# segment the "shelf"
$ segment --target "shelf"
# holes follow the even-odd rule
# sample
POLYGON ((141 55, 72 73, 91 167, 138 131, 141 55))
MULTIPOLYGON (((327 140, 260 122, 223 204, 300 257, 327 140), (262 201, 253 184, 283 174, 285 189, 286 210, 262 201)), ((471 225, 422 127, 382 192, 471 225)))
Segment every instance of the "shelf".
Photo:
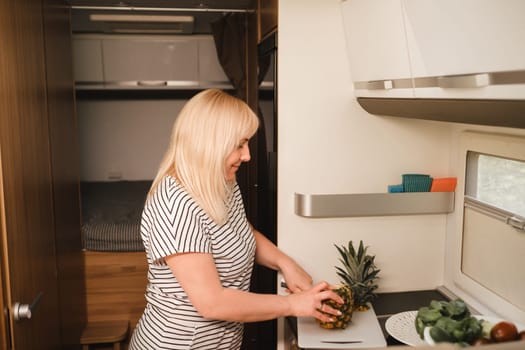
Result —
POLYGON ((379 216, 410 215, 443 214, 454 212, 454 192, 406 192, 404 193, 376 193, 354 194, 305 194, 295 193, 295 214, 299 216, 311 218, 348 217, 379 216))

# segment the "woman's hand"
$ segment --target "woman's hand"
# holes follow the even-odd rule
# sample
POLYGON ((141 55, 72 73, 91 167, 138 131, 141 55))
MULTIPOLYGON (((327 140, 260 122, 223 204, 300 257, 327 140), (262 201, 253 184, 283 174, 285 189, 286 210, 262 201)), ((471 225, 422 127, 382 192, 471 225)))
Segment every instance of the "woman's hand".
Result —
POLYGON ((308 290, 303 291, 288 295, 292 308, 292 314, 297 317, 314 317, 323 322, 333 322, 331 315, 336 316, 341 315, 340 311, 339 311, 322 302, 330 299, 339 304, 343 304, 344 302, 342 298, 335 293, 327 282, 320 282, 308 290))
POLYGON ((303 291, 308 290, 312 287, 312 277, 302 268, 294 261, 290 258, 287 258, 285 262, 280 265, 280 270, 283 275, 286 284, 286 288, 292 293, 295 293, 303 291))

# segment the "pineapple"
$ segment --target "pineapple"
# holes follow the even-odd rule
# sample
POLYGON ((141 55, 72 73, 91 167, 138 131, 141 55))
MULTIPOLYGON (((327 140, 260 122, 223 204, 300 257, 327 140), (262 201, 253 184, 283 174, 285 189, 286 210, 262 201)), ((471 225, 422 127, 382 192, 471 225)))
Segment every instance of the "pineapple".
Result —
POLYGON ((341 311, 341 316, 336 316, 330 315, 335 320, 332 322, 325 322, 319 321, 321 327, 328 329, 345 329, 348 325, 352 319, 353 307, 353 300, 352 291, 348 285, 343 284, 337 288, 332 290, 336 293, 344 300, 344 304, 338 304, 331 300, 328 300, 323 303, 328 305, 335 309, 341 311))
POLYGON ((335 245, 341 257, 339 261, 343 264, 343 268, 336 266, 337 274, 342 280, 342 283, 346 284, 351 288, 354 300, 353 299, 354 310, 361 311, 365 311, 369 309, 368 303, 378 296, 373 292, 378 288, 376 281, 379 272, 374 263, 375 256, 367 255, 367 247, 364 247, 361 240, 357 252, 354 247, 352 241, 349 241, 348 247, 335 245))

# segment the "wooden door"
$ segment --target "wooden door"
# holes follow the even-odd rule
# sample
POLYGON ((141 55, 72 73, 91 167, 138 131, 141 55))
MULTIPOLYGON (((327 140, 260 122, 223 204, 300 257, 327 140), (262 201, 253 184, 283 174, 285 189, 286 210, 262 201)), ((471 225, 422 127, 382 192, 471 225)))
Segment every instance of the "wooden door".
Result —
POLYGON ((2 272, 4 279, 5 305, 9 310, 9 320, 12 346, 18 350, 46 349, 60 349, 60 327, 58 309, 58 292, 53 213, 52 172, 50 158, 50 145, 47 108, 46 79, 42 11, 42 0, 0 0, 0 108, 0 143, 3 204, 2 221, 2 272), (33 310, 31 319, 16 321, 13 317, 13 303, 31 304, 40 293, 42 297, 37 307, 33 310))
POLYGON ((86 323, 86 305, 84 272, 80 227, 80 209, 78 132, 75 106, 71 40, 70 9, 65 0, 45 0, 43 7, 47 101, 53 187, 53 203, 58 283, 62 349, 77 349, 82 329, 86 323))

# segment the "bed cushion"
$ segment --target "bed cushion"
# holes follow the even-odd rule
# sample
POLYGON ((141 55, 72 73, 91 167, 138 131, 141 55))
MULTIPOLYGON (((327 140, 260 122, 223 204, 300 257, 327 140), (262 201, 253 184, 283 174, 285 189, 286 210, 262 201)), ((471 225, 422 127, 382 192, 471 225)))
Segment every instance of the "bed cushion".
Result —
POLYGON ((151 185, 151 181, 115 181, 113 182, 81 182, 82 218, 82 241, 84 250, 101 251, 143 251, 144 247, 140 235, 140 219, 147 193, 151 185))

